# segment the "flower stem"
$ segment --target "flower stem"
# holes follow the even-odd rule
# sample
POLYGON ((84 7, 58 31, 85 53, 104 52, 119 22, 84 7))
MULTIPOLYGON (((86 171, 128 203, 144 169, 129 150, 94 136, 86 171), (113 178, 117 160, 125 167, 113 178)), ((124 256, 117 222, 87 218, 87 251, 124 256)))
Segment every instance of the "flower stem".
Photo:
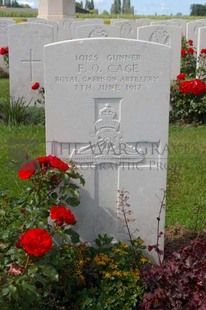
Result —
POLYGON ((25 263, 23 274, 24 274, 29 264, 30 260, 30 256, 28 254, 27 256, 26 265, 25 263))

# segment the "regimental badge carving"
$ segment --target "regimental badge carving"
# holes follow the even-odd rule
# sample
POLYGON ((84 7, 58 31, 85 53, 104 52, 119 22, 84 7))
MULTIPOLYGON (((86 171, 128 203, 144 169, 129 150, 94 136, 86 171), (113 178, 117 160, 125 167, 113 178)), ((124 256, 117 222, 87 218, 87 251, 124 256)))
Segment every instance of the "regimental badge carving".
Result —
POLYGON ((7 33, 7 26, 9 25, 4 24, 0 24, 0 34, 2 35, 6 35, 7 33))
POLYGON ((170 43, 170 38, 168 33, 162 28, 160 27, 156 29, 157 30, 153 32, 150 37, 149 41, 158 43, 166 45, 168 45, 169 47, 170 43))
POLYGON ((62 24, 63 24, 64 29, 65 28, 69 28, 70 29, 72 24, 71 20, 65 19, 62 24))
POLYGON ((131 24, 127 22, 128 23, 124 23, 121 28, 121 35, 124 36, 128 36, 133 34, 133 28, 131 24))
POLYGON ((105 29, 104 29, 100 26, 95 27, 91 32, 90 31, 89 37, 108 37, 108 34, 105 29))
POLYGON ((113 163, 117 164, 130 162, 133 163, 138 163, 144 161, 144 155, 142 150, 135 147, 124 142, 122 134, 120 130, 120 121, 114 117, 116 117, 115 110, 111 108, 110 104, 106 103, 104 108, 99 111, 99 119, 94 123, 95 131, 93 134, 93 139, 89 143, 89 145, 82 147, 78 150, 74 150, 71 155, 72 160, 77 163, 82 163, 80 164, 88 163, 92 164, 113 163))

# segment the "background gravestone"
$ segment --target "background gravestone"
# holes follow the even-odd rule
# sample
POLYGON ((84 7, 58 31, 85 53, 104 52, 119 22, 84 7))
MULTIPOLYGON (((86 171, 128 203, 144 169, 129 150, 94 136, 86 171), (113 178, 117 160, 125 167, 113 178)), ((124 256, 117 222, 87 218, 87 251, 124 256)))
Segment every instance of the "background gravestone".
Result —
MULTIPOLYGON (((124 226, 118 218, 120 214, 117 202, 119 190, 126 189, 129 193, 129 200, 135 221, 131 223, 131 233, 134 238, 140 235, 148 245, 156 242, 157 218, 163 193, 162 189, 166 189, 166 171, 167 155, 165 149, 168 137, 169 98, 170 86, 170 70, 171 48, 166 46, 149 42, 112 38, 96 38, 67 41, 45 46, 46 132, 47 154, 53 154, 64 159, 72 158, 78 166, 86 181, 85 187, 81 189, 81 205, 73 210, 77 218, 77 229, 83 239, 92 242, 100 234, 108 233, 118 239, 129 240, 125 233, 124 226)), ((164 211, 162 215, 160 229, 164 232, 164 211)))
POLYGON ((172 47, 171 73, 171 80, 175 80, 180 71, 181 51, 181 39, 182 37, 181 32, 181 28, 179 27, 170 26, 166 25, 153 25, 149 26, 139 27, 137 30, 137 38, 140 40, 144 40, 167 45, 172 47))
MULTIPOLYGON (((197 56, 198 58, 201 52, 201 50, 206 48, 206 27, 201 27, 198 29, 198 33, 197 48, 197 56)), ((197 61, 197 68, 199 64, 198 63, 197 61)))
POLYGON ((171 19, 169 20, 168 21, 168 25, 179 27, 180 27, 182 32, 182 36, 184 36, 185 38, 186 34, 186 25, 187 21, 183 19, 171 19))
POLYGON ((63 19, 58 22, 58 41, 68 40, 72 39, 72 24, 74 20, 75 19, 69 18, 65 19, 63 19))
POLYGON ((42 87, 44 86, 43 67, 43 45, 56 41, 56 32, 53 26, 36 23, 25 23, 23 24, 13 25, 9 27, 8 35, 9 43, 9 58, 10 66, 9 64, 10 80, 10 95, 16 100, 22 97, 28 104, 29 101, 32 106, 37 99, 42 99, 38 96, 38 92, 31 89, 32 85, 36 82, 40 83, 42 87))
POLYGON ((137 28, 138 27, 147 26, 151 24, 151 20, 150 19, 146 19, 142 18, 144 19, 137 19, 135 20, 137 28))
POLYGON ((195 20, 197 21, 188 22, 186 25, 186 38, 187 40, 191 40, 193 41, 193 45, 196 49, 197 47, 198 31, 199 28, 202 27, 206 27, 206 20, 195 20))
POLYGON ((76 27, 73 30, 72 38, 75 39, 80 38, 84 38, 103 37, 121 37, 121 28, 119 27, 114 26, 110 25, 100 24, 94 25, 96 24, 92 24, 90 25, 84 25, 76 27))
MULTIPOLYGON (((4 18, 0 19, 0 48, 9 46, 8 45, 8 26, 14 24, 15 24, 15 22, 9 19, 2 19, 4 18)), ((8 68, 6 67, 2 56, 0 58, 0 67, 4 69, 6 71, 8 71, 8 68)))
POLYGON ((128 20, 124 21, 120 21, 116 20, 118 21, 112 23, 114 24, 112 25, 120 27, 121 31, 121 36, 122 38, 135 39, 137 38, 137 26, 135 22, 136 21, 130 21, 128 20))

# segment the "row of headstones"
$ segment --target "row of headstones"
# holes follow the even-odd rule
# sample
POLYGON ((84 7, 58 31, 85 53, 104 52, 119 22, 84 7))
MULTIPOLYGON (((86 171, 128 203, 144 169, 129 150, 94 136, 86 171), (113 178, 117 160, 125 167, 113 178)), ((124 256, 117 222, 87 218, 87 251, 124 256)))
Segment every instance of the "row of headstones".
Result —
MULTIPOLYGON (((64 19, 57 22, 53 22, 41 19, 28 19, 28 22, 35 22, 41 23, 48 24, 54 27, 56 32, 57 37, 57 41, 59 41, 84 37, 92 37, 97 36, 108 37, 123 37, 133 39, 137 39, 137 30, 139 27, 153 25, 162 25, 173 26, 181 28, 182 35, 188 39, 192 39, 196 44, 197 40, 197 36, 198 28, 206 26, 206 20, 203 19, 190 22, 186 22, 186 20, 176 19, 154 21, 147 19, 125 20, 110 19, 112 20, 94 19, 81 20, 71 19, 64 19)), ((7 26, 15 22, 10 19, 2 18, 0 20, 0 44, 5 44, 7 41, 7 26)))
MULTIPOLYGON (((23 97, 25 101, 33 103, 38 99, 42 99, 37 92, 32 91, 32 85, 37 82, 44 87, 43 68, 43 46, 47 44, 65 40, 71 38, 70 33, 76 33, 76 38, 89 37, 117 37, 132 38, 131 34, 136 28, 136 39, 154 42, 167 45, 172 47, 171 79, 175 79, 180 72, 180 66, 181 34, 184 27, 167 25, 165 21, 161 24, 137 27, 137 24, 148 24, 149 20, 133 21, 113 20, 111 25, 105 24, 105 20, 91 20, 79 21, 68 19, 57 22, 53 22, 39 19, 33 19, 29 22, 16 25, 9 25, 15 22, 5 19, 1 19, 0 22, 0 45, 3 46, 9 45, 10 77, 10 95, 15 99, 23 97)), ((191 35, 198 31, 198 27, 203 27, 204 21, 199 22, 191 22, 186 25, 193 24, 193 32, 190 30, 190 37, 196 45, 197 39, 191 35)), ((199 49, 206 47, 205 37, 206 38, 204 28, 199 28, 199 49)), ((186 27, 189 29, 192 27, 186 27)))

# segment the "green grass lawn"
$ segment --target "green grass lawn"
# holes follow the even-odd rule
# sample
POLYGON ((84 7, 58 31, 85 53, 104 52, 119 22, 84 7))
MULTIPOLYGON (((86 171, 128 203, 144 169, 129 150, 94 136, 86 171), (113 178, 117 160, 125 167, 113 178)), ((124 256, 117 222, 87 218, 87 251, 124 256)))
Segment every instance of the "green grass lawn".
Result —
POLYGON ((8 98, 9 96, 9 79, 4 79, 0 78, 0 99, 3 98, 8 98))
POLYGON ((206 127, 193 127, 189 126, 185 127, 174 126, 170 126, 169 139, 169 150, 168 173, 167 203, 166 214, 166 224, 169 226, 179 223, 186 225, 189 229, 200 228, 206 223, 206 127))
MULTIPOLYGON (((171 125, 169 133, 169 151, 168 174, 167 202, 166 213, 166 223, 168 227, 177 223, 185 224, 188 228, 195 228, 197 221, 197 214, 200 213, 199 224, 198 229, 206 217, 206 131, 206 127, 182 127, 171 125)), ((20 127, 0 125, 0 136, 1 140, 0 149, 0 189, 6 188, 10 188, 13 194, 18 195, 22 187, 26 185, 26 181, 18 180, 17 173, 18 167, 24 159, 26 152, 32 157, 40 156, 45 154, 45 131, 43 126, 18 126, 20 127)))
POLYGON ((22 186, 26 185, 27 182, 22 181, 18 179, 17 174, 18 169, 25 160, 26 153, 32 158, 34 158, 45 154, 45 133, 44 126, 6 126, 0 123, 0 137, 1 141, 0 146, 0 190, 8 188, 14 196, 20 193, 22 186))

